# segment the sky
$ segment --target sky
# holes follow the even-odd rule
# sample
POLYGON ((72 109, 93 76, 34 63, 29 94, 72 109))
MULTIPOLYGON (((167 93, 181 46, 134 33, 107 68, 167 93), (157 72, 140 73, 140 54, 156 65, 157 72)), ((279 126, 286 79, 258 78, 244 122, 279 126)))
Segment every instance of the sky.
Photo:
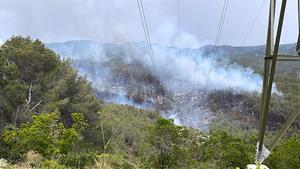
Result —
MULTIPOLYGON (((0 43, 14 35, 30 36, 35 39, 38 38, 46 43, 57 42, 61 42, 73 40, 92 40, 100 42, 117 43, 144 41, 144 36, 136 0, 0 0, 0 43)), ((150 36, 153 43, 160 43, 172 46, 178 45, 178 28, 180 28, 180 38, 183 47, 197 48, 206 44, 214 44, 217 33, 217 29, 220 19, 224 0, 148 0, 143 0, 146 17, 150 36), (178 1, 179 1, 179 14, 178 11, 178 1)), ((230 0, 222 34, 220 44, 237 46, 248 45, 260 45, 265 44, 266 38, 269 0, 230 0), (247 39, 245 38, 261 6, 262 9, 247 39)), ((296 0, 289 0, 287 6, 287 11, 284 24, 281 43, 294 43, 298 36, 297 5, 296 0)), ((277 7, 277 14, 280 12, 277 7)))

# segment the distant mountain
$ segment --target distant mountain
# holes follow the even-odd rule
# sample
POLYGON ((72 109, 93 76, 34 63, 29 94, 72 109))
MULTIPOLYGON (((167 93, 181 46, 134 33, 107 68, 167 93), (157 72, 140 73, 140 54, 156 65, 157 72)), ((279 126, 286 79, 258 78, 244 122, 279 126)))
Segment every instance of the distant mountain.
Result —
MULTIPOLYGON (((142 42, 137 42, 118 44, 106 43, 102 43, 94 41, 86 40, 78 40, 76 41, 70 41, 58 43, 51 43, 47 44, 48 47, 64 57, 66 56, 70 56, 77 59, 84 57, 93 57, 98 54, 104 51, 108 52, 112 52, 117 49, 122 51, 123 50, 127 50, 130 48, 141 48, 146 52, 146 44, 142 42)), ((240 55, 246 56, 253 55, 261 55, 261 56, 265 54, 265 45, 255 46, 234 46, 224 45, 217 47, 217 53, 223 55, 231 56, 240 55)), ((216 47, 212 45, 206 45, 197 49, 191 49, 186 48, 184 49, 179 49, 184 52, 197 52, 201 51, 205 55, 209 55, 213 53, 216 47)), ((283 53, 287 54, 291 53, 296 54, 294 50, 295 44, 285 44, 280 46, 280 53, 283 53)), ((178 49, 175 47, 159 46, 167 49, 178 49)), ((158 46, 160 45, 153 45, 158 46)))
MULTIPOLYGON (((105 59, 109 56, 126 56, 133 55, 144 56, 148 57, 147 54, 148 50, 145 43, 141 42, 127 43, 120 44, 104 43, 86 40, 79 40, 77 41, 71 41, 59 43, 51 43, 47 44, 48 47, 56 52, 63 58, 70 58, 73 60, 82 60, 97 61, 100 59, 105 59)), ((257 73, 262 73, 263 69, 263 60, 265 53, 265 45, 255 46, 227 46, 219 46, 217 49, 217 60, 224 60, 229 59, 230 64, 236 63, 244 67, 249 67, 253 69, 257 73)), ((215 46, 211 45, 206 45, 198 49, 179 49, 175 47, 169 47, 157 45, 154 45, 154 49, 155 48, 163 49, 166 53, 184 53, 189 57, 197 57, 200 55, 204 57, 209 57, 214 56, 215 46)), ((278 72, 292 75, 291 74, 295 75, 300 69, 297 63, 285 62, 281 62, 278 66, 278 72)), ((291 54, 296 55, 295 44, 285 44, 280 46, 280 54, 291 54)), ((226 61, 225 64, 229 64, 226 61)))

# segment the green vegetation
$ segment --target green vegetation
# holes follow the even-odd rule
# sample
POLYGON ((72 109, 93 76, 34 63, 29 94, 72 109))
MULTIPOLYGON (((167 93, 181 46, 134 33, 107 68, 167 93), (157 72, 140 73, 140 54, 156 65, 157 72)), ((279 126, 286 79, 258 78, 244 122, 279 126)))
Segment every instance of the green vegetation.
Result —
POLYGON ((154 166, 156 168, 175 168, 187 166, 186 162, 186 158, 185 154, 187 153, 186 149, 184 146, 184 138, 188 135, 188 130, 180 126, 175 126, 172 120, 168 120, 160 118, 156 121, 155 126, 149 127, 149 139, 152 150, 148 150, 150 158, 148 160, 150 166, 154 166))
POLYGON ((270 157, 266 162, 270 168, 278 168, 285 169, 296 168, 300 168, 300 137, 299 133, 283 141, 274 151, 270 157))
MULTIPOLYGON (((167 120, 160 117, 158 112, 139 109, 126 105, 104 104, 95 97, 91 85, 84 77, 78 76, 76 71, 70 65, 68 60, 60 60, 58 56, 38 40, 33 41, 31 38, 13 37, 0 47, 0 127, 1 131, 0 144, 0 168, 28 168, 57 169, 79 168, 106 169, 135 169, 139 168, 148 169, 158 168, 162 169, 199 168, 208 169, 212 168, 219 169, 240 167, 244 169, 247 164, 254 162, 255 146, 256 139, 253 131, 246 128, 232 128, 232 124, 224 123, 212 124, 210 133, 206 133, 180 126, 176 126, 172 120, 167 120)), ((265 163, 275 169, 300 169, 300 141, 299 133, 295 133, 294 136, 284 139, 265 163)), ((256 104, 254 97, 241 98, 250 100, 249 104, 256 104)), ((217 96, 211 96, 212 100, 217 100, 217 96)))
POLYGON ((47 158, 49 158, 58 154, 64 154, 70 151, 79 140, 79 134, 78 132, 81 124, 84 123, 83 120, 82 114, 71 114, 75 117, 77 116, 80 118, 73 118, 74 125, 70 128, 65 128, 61 122, 59 122, 59 117, 57 113, 46 113, 48 114, 34 115, 32 123, 26 123, 22 124, 20 128, 6 128, 3 134, 3 138, 4 142, 8 144, 11 148, 13 154, 22 156, 30 150, 33 150, 47 158))

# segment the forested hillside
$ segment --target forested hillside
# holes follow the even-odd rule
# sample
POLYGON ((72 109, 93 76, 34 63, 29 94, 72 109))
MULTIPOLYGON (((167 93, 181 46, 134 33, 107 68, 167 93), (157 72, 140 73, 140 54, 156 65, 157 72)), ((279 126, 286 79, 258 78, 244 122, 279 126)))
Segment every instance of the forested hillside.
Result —
MULTIPOLYGON (((144 108, 155 107, 166 117, 174 118, 176 123, 208 132, 208 125, 212 120, 218 123, 224 121, 234 121, 232 128, 238 127, 245 130, 257 128, 259 114, 259 102, 261 87, 265 46, 234 47, 230 46, 219 46, 214 67, 209 71, 210 58, 214 56, 214 47, 209 44, 198 49, 190 49, 170 47, 154 44, 154 51, 157 57, 159 76, 155 76, 148 59, 146 44, 142 42, 136 43, 113 44, 90 41, 68 41, 70 42, 46 44, 52 49, 63 57, 72 59, 74 67, 78 69, 80 74, 86 75, 97 92, 97 96, 106 102, 124 104, 124 103, 144 108), (210 79, 205 78, 210 74, 210 79), (160 100, 154 96, 159 96, 160 100)), ((291 113, 296 110, 299 104, 300 82, 299 74, 300 66, 299 62, 279 62, 276 69, 275 84, 277 92, 273 92, 271 108, 268 124, 269 130, 274 131, 284 124, 291 113)), ((280 46, 280 54, 295 54, 294 48, 296 44, 289 44, 280 46)), ((298 120, 291 126, 297 130, 300 126, 300 121, 298 120)))
MULTIPOLYGON (((126 96, 139 105, 146 102, 144 93, 148 96, 149 102, 154 103, 149 110, 145 107, 139 108, 124 104, 118 104, 105 100, 104 93, 111 96, 112 92, 106 93, 98 90, 86 76, 80 75, 74 67, 74 60, 62 58, 39 41, 17 36, 8 39, 0 48, 0 168, 42 168, 46 169, 85 168, 105 169, 156 168, 166 169, 171 168, 201 168, 205 169, 216 168, 222 169, 239 167, 244 168, 247 164, 254 163, 257 131, 253 127, 221 123, 220 119, 215 120, 207 132, 183 126, 175 125, 172 119, 168 120, 162 117, 162 111, 170 109, 171 103, 178 103, 177 109, 184 107, 185 112, 189 112, 192 108, 185 108, 191 105, 187 98, 195 100, 192 105, 197 103, 198 108, 204 105, 199 105, 203 100, 208 99, 207 108, 228 118, 236 117, 232 123, 246 121, 250 124, 246 119, 257 115, 258 94, 244 94, 223 90, 209 90, 203 99, 190 93, 179 94, 174 96, 170 91, 175 88, 166 88, 166 84, 148 71, 148 67, 136 62, 122 62, 117 58, 122 58, 124 53, 113 53, 117 59, 105 63, 117 65, 113 70, 117 83, 127 84, 126 96), (131 74, 135 70, 129 69, 133 63, 142 72, 131 74), (148 92, 141 92, 146 84, 149 88, 148 92), (137 89, 132 87, 139 84, 138 82, 144 83, 137 89), (223 97, 228 97, 228 103, 224 103, 223 97), (246 116, 237 112, 250 112, 246 116), (163 97, 163 99, 156 99, 156 95, 163 97), (133 81, 135 85, 128 85, 133 81)), ((265 163, 271 168, 278 169, 300 169, 300 134, 297 130, 293 130, 272 153, 265 163)), ((281 105, 277 107, 275 103, 272 107, 273 113, 276 118, 282 113, 295 110, 293 106, 299 103, 299 94, 279 83, 287 80, 278 78, 278 89, 283 92, 283 97, 287 97, 290 102, 286 103, 286 98, 276 95, 281 105)), ((295 76, 289 76, 290 80, 299 83, 295 76)), ((106 65, 99 64, 96 72, 106 65)), ((88 65, 93 63, 84 62, 88 65)), ((277 127, 281 125, 273 124, 277 127)), ((295 128, 300 128, 296 124, 295 128)), ((272 122, 277 123, 276 119, 272 122)))

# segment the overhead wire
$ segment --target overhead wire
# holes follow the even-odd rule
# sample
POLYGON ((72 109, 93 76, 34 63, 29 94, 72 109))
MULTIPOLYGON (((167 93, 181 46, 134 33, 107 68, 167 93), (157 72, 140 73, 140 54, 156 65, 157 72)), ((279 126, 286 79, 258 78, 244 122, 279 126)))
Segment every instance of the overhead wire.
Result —
POLYGON ((154 76, 158 83, 158 89, 155 91, 158 103, 161 104, 162 104, 164 97, 165 96, 160 97, 159 93, 161 92, 160 90, 162 87, 162 85, 159 80, 159 76, 155 60, 153 49, 149 33, 147 22, 146 18, 143 4, 142 0, 137 0, 138 7, 142 24, 146 41, 147 46, 149 51, 150 60, 151 64, 152 67, 154 72, 154 76))
POLYGON ((288 56, 291 56, 292 55, 295 50, 296 52, 297 43, 295 43, 291 48, 288 54, 288 56))
POLYGON ((248 31, 242 43, 242 45, 246 45, 245 44, 249 37, 253 29, 254 25, 255 25, 257 20, 260 15, 263 8, 265 4, 266 0, 264 0, 261 4, 261 5, 258 10, 255 17, 254 18, 253 22, 252 22, 248 31))
POLYGON ((180 0, 177 0, 177 20, 178 34, 178 47, 180 50, 181 46, 181 34, 180 19, 181 19, 180 16, 180 0))
MULTIPOLYGON (((208 75, 208 79, 210 82, 211 78, 211 73, 214 67, 216 56, 217 58, 217 54, 222 33, 225 20, 227 12, 229 1, 230 0, 225 0, 223 6, 223 8, 221 16, 220 22, 218 26, 218 30, 215 43, 214 46, 213 55, 209 66, 208 75)), ((221 102, 222 100, 222 104, 224 104, 223 98, 222 96, 221 102)), ((224 96, 224 93, 223 94, 224 96)))
POLYGON ((217 35, 216 38, 213 51, 213 56, 211 60, 209 69, 208 74, 208 79, 210 80, 211 73, 214 67, 215 59, 217 55, 217 53, 219 46, 221 36, 225 20, 227 12, 229 1, 230 0, 225 0, 223 6, 222 12, 220 20, 218 27, 217 35))
POLYGON ((146 18, 144 10, 144 8, 142 0, 137 0, 138 7, 143 28, 146 41, 146 42, 149 52, 150 59, 152 67, 154 71, 154 73, 156 77, 157 79, 158 77, 158 73, 156 65, 154 56, 153 49, 151 41, 149 34, 149 32, 146 18))

